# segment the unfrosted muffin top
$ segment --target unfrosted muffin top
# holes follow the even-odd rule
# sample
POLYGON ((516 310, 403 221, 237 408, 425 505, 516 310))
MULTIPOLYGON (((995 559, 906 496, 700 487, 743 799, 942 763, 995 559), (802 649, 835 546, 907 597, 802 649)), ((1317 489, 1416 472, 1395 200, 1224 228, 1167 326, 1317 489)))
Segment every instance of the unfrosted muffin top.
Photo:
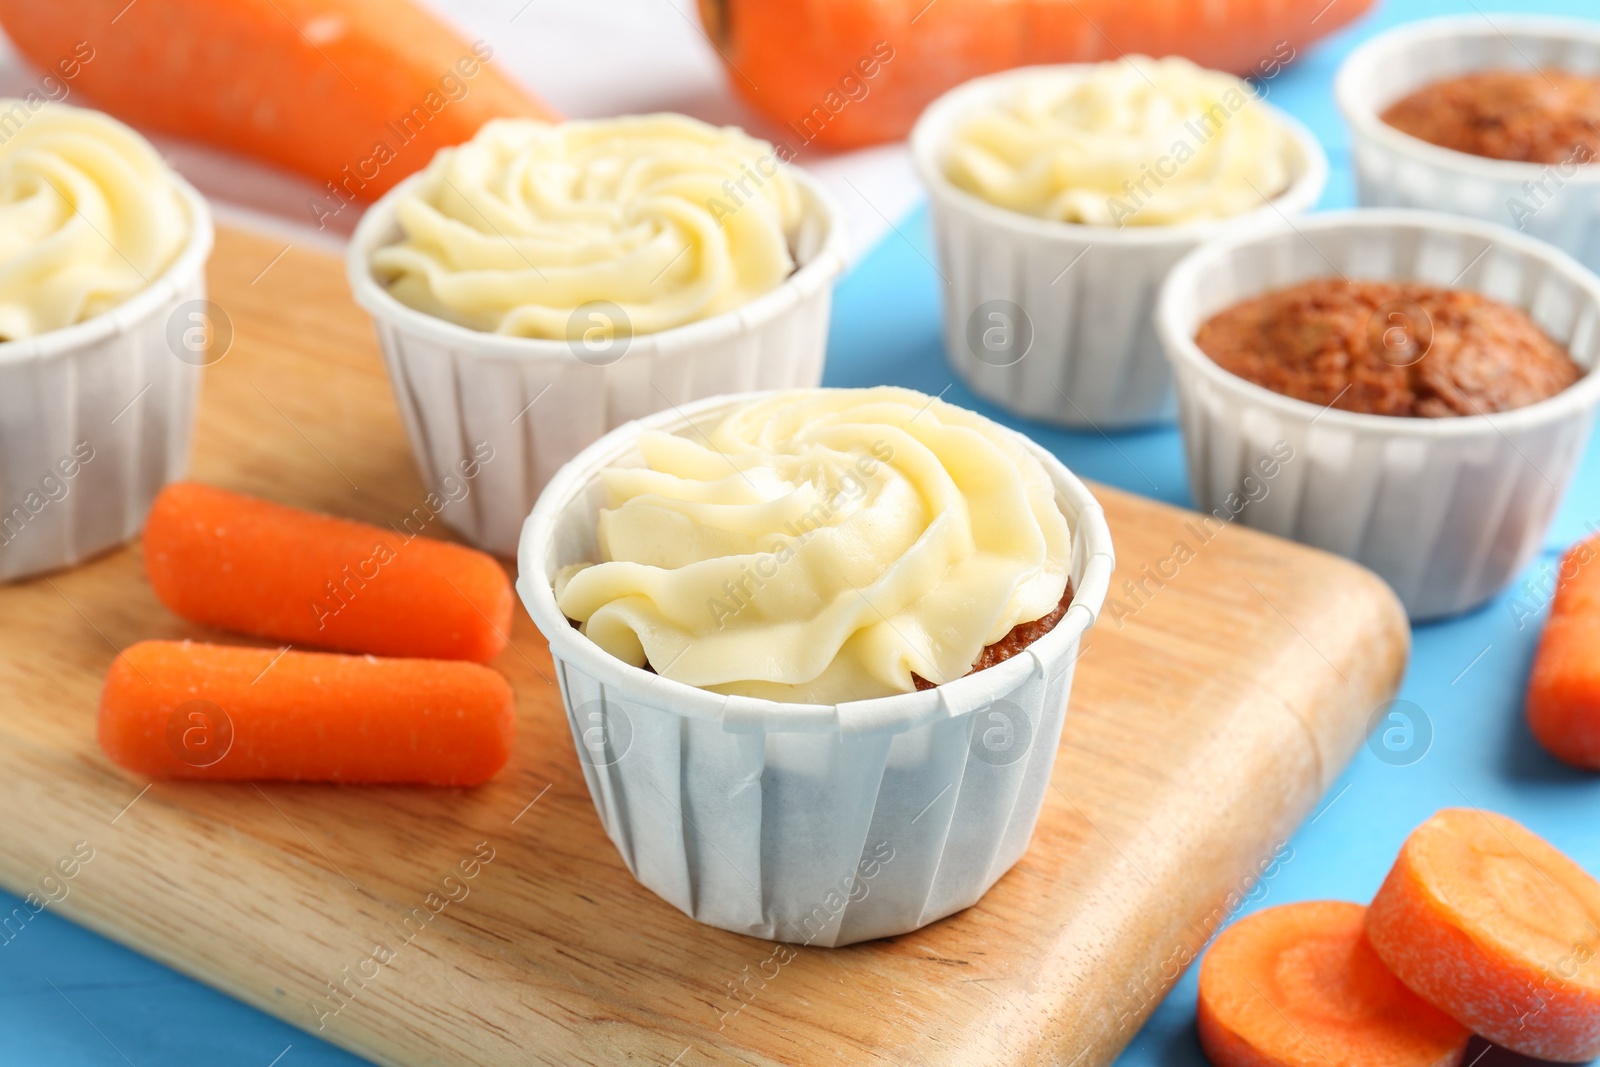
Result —
POLYGON ((1576 382, 1582 372, 1562 347, 1551 340, 1523 311, 1473 292, 1415 283, 1320 278, 1246 300, 1215 315, 1199 328, 1195 344, 1219 366, 1260 386, 1300 400, 1354 412, 1403 417, 1443 417, 1485 414, 1523 407, 1551 397, 1576 382))
POLYGON ((1489 70, 1443 80, 1425 86, 1389 106, 1380 117, 1390 126, 1432 144, 1481 157, 1546 164, 1600 162, 1600 78, 1553 70, 1539 71, 1489 70))

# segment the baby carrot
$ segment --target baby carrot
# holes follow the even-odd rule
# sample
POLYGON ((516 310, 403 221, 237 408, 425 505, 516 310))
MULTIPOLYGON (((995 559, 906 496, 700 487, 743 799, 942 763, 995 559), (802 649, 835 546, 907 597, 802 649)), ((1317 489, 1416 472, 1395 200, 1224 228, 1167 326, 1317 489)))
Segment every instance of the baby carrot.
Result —
POLYGON ((419 4, 405 0, 53 0, 0 0, 0 23, 16 49, 46 72, 45 90, 70 94, 144 129, 208 143, 306 175, 318 186, 318 199, 308 202, 314 222, 342 210, 347 201, 374 199, 411 172, 423 168, 439 148, 465 141, 490 117, 555 117, 551 111, 489 62, 494 50, 486 41, 469 42, 419 4))
POLYGON ((1367 913, 1367 935, 1379 957, 1413 992, 1493 1042, 1525 1055, 1564 1062, 1586 1061, 1600 1053, 1600 887, 1599 883, 1553 846, 1506 816, 1469 809, 1446 809, 1412 832, 1367 913))
POLYGON ((1563 761, 1588 769, 1600 769, 1600 538, 1575 545, 1562 560, 1558 590, 1534 661, 1526 701, 1527 720, 1534 735, 1546 749, 1563 761))
POLYGON ((210 645, 194 642, 145 641, 127 648, 112 663, 101 694, 98 741, 111 761, 137 774, 158 778, 321 781, 347 783, 409 783, 448 786, 474 786, 495 774, 508 760, 514 737, 514 700, 509 684, 495 671, 473 663, 415 659, 396 659, 210 645))
POLYGON ((1413 995, 1382 964, 1363 935, 1364 907, 1350 902, 1318 901, 1277 906, 1244 918, 1221 933, 1202 961, 1199 979, 1198 1027, 1202 1048, 1214 1067, 1453 1067, 1458 1064, 1471 1036, 1467 1030, 1413 995))
POLYGON ((146 569, 157 596, 174 612, 199 623, 295 644, 382 655, 490 661, 504 649, 512 620, 513 592, 501 565, 482 552, 404 532, 320 515, 193 483, 167 485, 152 506, 143 538, 146 569))

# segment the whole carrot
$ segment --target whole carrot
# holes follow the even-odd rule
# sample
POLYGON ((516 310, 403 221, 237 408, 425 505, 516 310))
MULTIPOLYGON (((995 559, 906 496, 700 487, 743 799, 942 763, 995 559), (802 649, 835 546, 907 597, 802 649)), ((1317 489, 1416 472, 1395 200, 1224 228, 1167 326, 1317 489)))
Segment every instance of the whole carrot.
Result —
POLYGON ((148 516, 143 542, 146 570, 157 596, 174 612, 196 622, 293 644, 382 655, 490 661, 504 649, 512 618, 513 592, 501 565, 483 552, 415 535, 410 529, 387 529, 295 509, 196 483, 173 483, 160 492, 148 516))
POLYGON ((1315 901, 1272 907, 1240 920, 1220 934, 1202 962, 1199 979, 1198 1030, 1207 1059, 1216 1067, 1458 1067, 1471 1032, 1411 993, 1386 969, 1363 936, 1364 907, 1348 902, 1315 901))
POLYGON ((1312 42, 1364 13, 1372 0, 1091 0, 786 0, 698 0, 702 20, 725 63, 730 86, 781 130, 775 141, 797 151, 812 141, 827 148, 842 148, 904 138, 923 109, 946 90, 977 76, 1026 65, 1113 60, 1125 55, 1182 55, 1206 67, 1270 80, 1312 42))
POLYGON ((496 671, 471 663, 242 648, 187 642, 149 641, 130 646, 111 664, 99 707, 98 741, 110 760, 129 771, 150 777, 231 780, 278 780, 471 786, 488 779, 506 763, 514 740, 514 699, 509 685, 496 671))
POLYGON ((1524 1055, 1562 1062, 1587 1062, 1600 1052, 1600 883, 1549 843, 1506 816, 1472 809, 1445 809, 1412 832, 1367 912, 1367 938, 1387 967, 1417 995, 1491 1041, 1524 1055))
POLYGON ((1600 537, 1575 545, 1561 562, 1558 590, 1535 657, 1526 700, 1526 712, 1531 731, 1549 752, 1570 764, 1589 769, 1600 769, 1600 537))
POLYGON ((410 0, 65 0, 0 0, 0 24, 21 53, 97 107, 144 129, 202 141, 303 174, 324 190, 323 210, 336 214, 342 200, 374 198, 426 163, 438 148, 468 140, 488 118, 507 116, 554 117, 551 111, 488 63, 493 49, 483 42, 472 43, 410 0))

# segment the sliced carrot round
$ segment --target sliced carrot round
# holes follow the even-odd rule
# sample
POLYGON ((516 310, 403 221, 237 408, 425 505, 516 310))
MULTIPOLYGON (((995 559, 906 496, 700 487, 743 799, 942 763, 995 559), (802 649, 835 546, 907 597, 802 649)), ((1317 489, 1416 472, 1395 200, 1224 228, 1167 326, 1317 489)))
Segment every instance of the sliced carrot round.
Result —
POLYGON ((1600 1055, 1600 889, 1600 884, 1563 853, 1509 817, 1471 809, 1446 809, 1412 832, 1368 911, 1367 934, 1375 950, 1392 971, 1421 997, 1497 1044, 1531 1057, 1579 1063, 1600 1055))
POLYGON ((1384 967, 1363 934, 1366 908, 1349 902, 1321 901, 1285 905, 1258 912, 1230 926, 1217 939, 1202 961, 1199 979, 1198 1033, 1207 1058, 1217 1067, 1452 1067, 1459 1063, 1471 1036, 1469 1031, 1413 995, 1384 967))

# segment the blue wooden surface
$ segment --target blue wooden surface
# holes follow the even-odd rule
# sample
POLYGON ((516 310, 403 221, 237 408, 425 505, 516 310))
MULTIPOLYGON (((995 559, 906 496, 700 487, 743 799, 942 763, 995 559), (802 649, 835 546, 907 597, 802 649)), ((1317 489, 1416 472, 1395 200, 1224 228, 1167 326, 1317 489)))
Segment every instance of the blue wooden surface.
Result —
MULTIPOLYGON (((1440 807, 1470 804, 1501 811, 1520 819, 1592 870, 1600 870, 1600 841, 1592 814, 1600 808, 1600 779, 1566 770, 1536 747, 1521 721, 1521 698, 1539 622, 1519 624, 1510 604, 1515 591, 1468 617, 1417 629, 1414 658, 1402 692, 1432 733, 1431 742, 1398 758, 1364 749, 1291 843, 1292 855, 1244 909, 1314 897, 1366 901, 1376 888, 1407 831, 1440 807)), ((0 1067, 63 1067, 227 1064, 231 1067, 350 1067, 364 1062, 46 911, 0 948, 0 1067)), ((1024 429, 1086 476, 1170 502, 1189 502, 1180 443, 1175 428, 1103 437, 1051 430, 1009 418, 955 384, 943 358, 938 321, 938 288, 924 214, 919 211, 859 264, 838 288, 826 382, 840 386, 898 383, 938 394, 1024 429)), ((1305 120, 1328 148, 1334 170, 1323 208, 1353 204, 1345 133, 1331 100, 1330 83, 1338 62, 1357 41, 1388 25, 1437 14, 1475 12, 1473 0, 1386 0, 1379 10, 1324 44, 1271 84, 1271 100, 1305 120)), ((1119 1067, 1198 1067, 1204 1063, 1193 1035, 1195 980, 1191 969, 1119 1061, 1119 1067)), ((1531 578, 1592 523, 1600 523, 1600 445, 1593 443, 1531 578)), ((1494 9, 1596 16, 1595 0, 1500 0, 1494 9)), ((1495 1050, 1476 1067, 1519 1062, 1495 1050)), ((0 892, 0 910, 18 903, 0 892)))

